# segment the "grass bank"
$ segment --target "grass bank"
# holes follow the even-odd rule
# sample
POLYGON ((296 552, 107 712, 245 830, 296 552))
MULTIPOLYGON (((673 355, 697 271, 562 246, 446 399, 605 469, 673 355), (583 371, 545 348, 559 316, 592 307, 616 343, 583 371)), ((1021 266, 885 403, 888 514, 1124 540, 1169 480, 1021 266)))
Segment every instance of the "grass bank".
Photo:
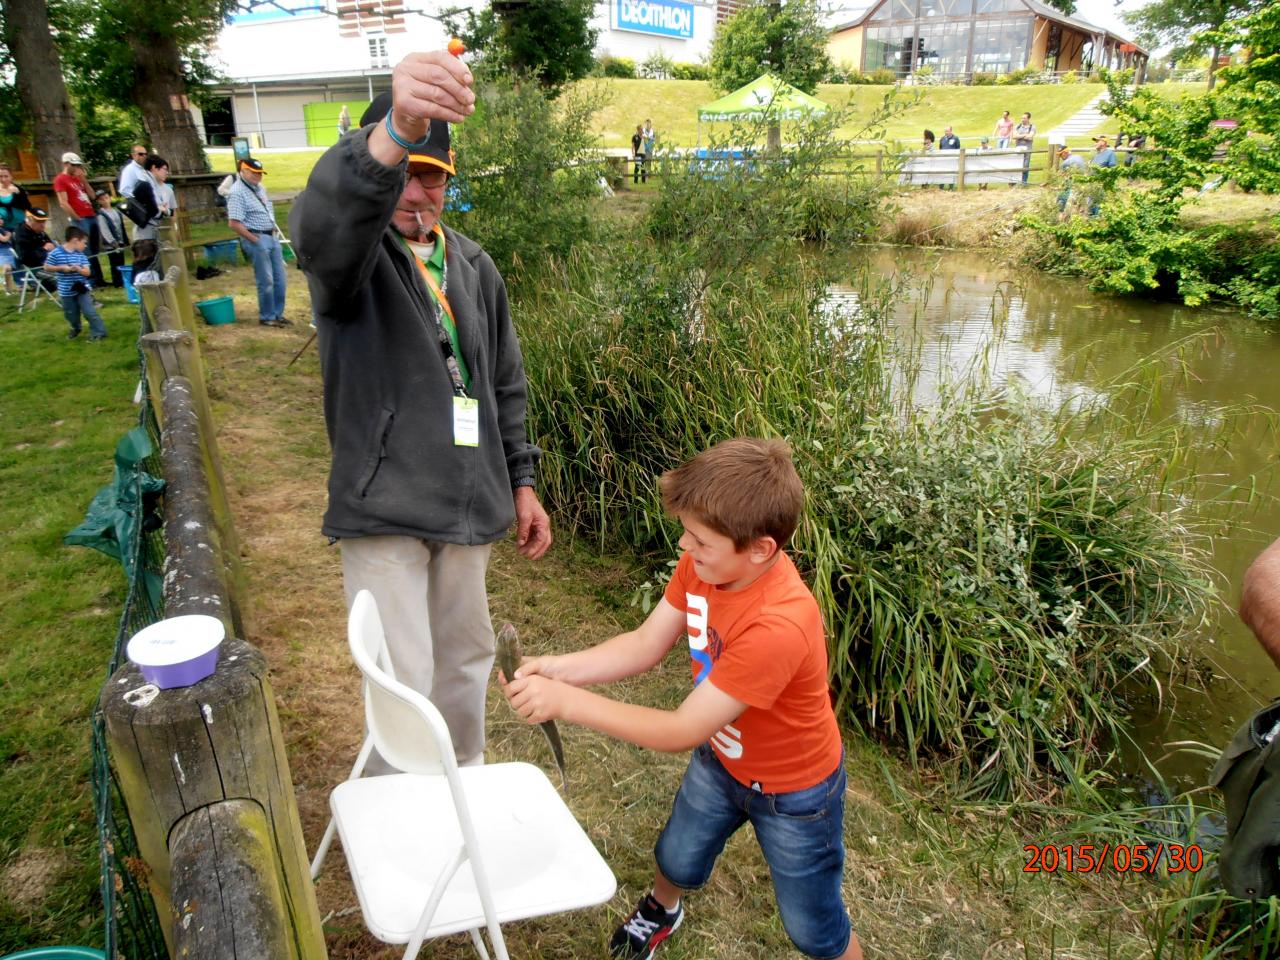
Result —
MULTIPOLYGON (((1003 109, 1016 115, 1030 110, 1042 136, 1071 116, 1106 88, 1100 84, 1061 84, 976 87, 954 86, 922 87, 922 102, 894 118, 886 128, 886 139, 914 146, 926 126, 939 136, 949 123, 964 140, 990 134, 1003 109)), ((664 146, 689 147, 707 141, 709 130, 698 131, 697 108, 717 98, 717 94, 706 81, 593 79, 581 81, 579 85, 599 89, 607 102, 592 122, 602 148, 629 148, 634 127, 647 118, 652 119, 664 146)), ((323 151, 274 151, 267 149, 255 153, 269 170, 263 184, 274 195, 292 195, 303 188, 312 167, 323 151)), ((819 86, 817 96, 833 106, 853 108, 853 117, 838 133, 851 137, 893 86, 827 84, 819 86)), ((1198 84, 1161 84, 1151 86, 1170 99, 1201 90, 1198 84)), ((210 154, 213 170, 230 170, 230 151, 220 150, 210 154)), ((1112 125, 1103 123, 1097 132, 1112 131, 1112 125)))
POLYGON ((126 588, 120 564, 85 548, 63 546, 62 536, 80 523, 96 490, 111 481, 111 455, 120 436, 137 423, 132 400, 137 379, 137 311, 118 291, 100 293, 109 338, 103 342, 68 341, 60 307, 47 303, 18 315, 15 298, 0 301, 0 368, 5 369, 0 437, 0 611, 2 697, 0 701, 0 948, 0 954, 45 942, 73 942, 100 939, 96 834, 89 784, 90 713, 105 673, 126 588))

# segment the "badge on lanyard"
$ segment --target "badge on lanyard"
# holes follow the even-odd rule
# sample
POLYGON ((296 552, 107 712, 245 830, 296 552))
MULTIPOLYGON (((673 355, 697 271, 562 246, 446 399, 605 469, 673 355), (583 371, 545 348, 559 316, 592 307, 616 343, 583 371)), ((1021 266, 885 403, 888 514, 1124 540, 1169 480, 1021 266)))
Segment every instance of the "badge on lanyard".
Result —
POLYGON ((479 409, 478 400, 474 398, 455 396, 453 400, 453 424, 454 442, 456 446, 477 447, 479 442, 479 409))

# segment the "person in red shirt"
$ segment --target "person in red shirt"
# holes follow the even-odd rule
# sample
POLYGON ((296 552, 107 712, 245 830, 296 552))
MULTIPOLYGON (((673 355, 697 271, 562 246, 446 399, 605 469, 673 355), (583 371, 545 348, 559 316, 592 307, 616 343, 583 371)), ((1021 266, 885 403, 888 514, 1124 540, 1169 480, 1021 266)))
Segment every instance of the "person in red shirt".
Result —
POLYGON ((702 887, 730 836, 749 820, 769 865, 783 925, 795 946, 809 957, 862 960, 841 896, 844 856, 842 824, 846 783, 842 744, 828 692, 826 644, 818 605, 784 550, 801 516, 804 492, 784 441, 740 438, 718 444, 660 478, 664 508, 683 523, 682 555, 663 598, 639 628, 577 653, 526 659, 503 690, 514 708, 530 723, 562 718, 657 751, 695 750, 655 850, 657 870, 653 888, 615 933, 609 949, 614 958, 647 960, 683 920, 682 893, 702 887), (657 664, 683 634, 688 638, 694 688, 675 711, 624 704, 581 688, 640 674, 657 664))
POLYGON ((90 287, 101 287, 104 281, 98 257, 100 245, 100 234, 97 223, 97 213, 94 203, 94 192, 85 176, 84 164, 79 155, 73 152, 67 152, 62 155, 63 172, 54 177, 53 188, 60 208, 66 213, 70 225, 80 227, 89 239, 87 252, 90 264, 90 287))

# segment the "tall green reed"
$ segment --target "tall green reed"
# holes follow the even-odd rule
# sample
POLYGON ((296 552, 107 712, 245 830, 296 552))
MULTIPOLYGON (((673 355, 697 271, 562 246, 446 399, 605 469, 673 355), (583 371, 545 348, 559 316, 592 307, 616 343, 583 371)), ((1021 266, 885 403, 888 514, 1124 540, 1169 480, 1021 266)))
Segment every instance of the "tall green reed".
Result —
MULTIPOLYGON (((807 152, 791 163, 768 157, 711 175, 694 167, 669 177, 642 231, 578 249, 517 288, 519 327, 531 384, 530 419, 546 453, 541 482, 547 500, 575 532, 630 550, 671 554, 677 538, 657 496, 656 475, 721 439, 737 435, 780 436, 790 441, 809 499, 793 548, 826 616, 838 709, 847 721, 894 736, 907 752, 942 760, 968 797, 1018 798, 1059 792, 1091 797, 1107 779, 1106 760, 1127 727, 1126 689, 1154 688, 1181 661, 1184 641, 1202 622, 1214 592, 1195 525, 1191 429, 1142 400, 1159 394, 1167 366, 1156 362, 1102 391, 1098 403, 1078 399, 1049 409, 976 375, 940 390, 925 408, 900 387, 917 379, 914 357, 897 349, 885 326, 894 289, 864 278, 857 298, 831 309, 832 261, 802 248, 804 196, 829 190, 826 160, 839 150, 819 124, 799 134, 807 152)), ((849 217, 857 227, 877 197, 864 192, 849 217)))

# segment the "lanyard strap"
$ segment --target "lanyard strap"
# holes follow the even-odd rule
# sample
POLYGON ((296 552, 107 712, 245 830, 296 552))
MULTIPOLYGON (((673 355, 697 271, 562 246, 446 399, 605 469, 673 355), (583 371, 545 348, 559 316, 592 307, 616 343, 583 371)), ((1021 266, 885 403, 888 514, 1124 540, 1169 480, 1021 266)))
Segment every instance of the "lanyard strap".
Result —
MULTIPOLYGON (((408 250, 439 307, 447 316, 453 332, 452 337, 441 318, 440 311, 432 311, 446 365, 455 395, 461 397, 467 397, 466 387, 470 376, 464 376, 460 359, 457 352, 460 348, 460 340, 455 351, 455 339, 458 335, 456 319, 444 291, 437 282, 424 262, 410 249, 408 250)), ((438 224, 433 228, 443 253, 447 252, 444 235, 438 224)))

